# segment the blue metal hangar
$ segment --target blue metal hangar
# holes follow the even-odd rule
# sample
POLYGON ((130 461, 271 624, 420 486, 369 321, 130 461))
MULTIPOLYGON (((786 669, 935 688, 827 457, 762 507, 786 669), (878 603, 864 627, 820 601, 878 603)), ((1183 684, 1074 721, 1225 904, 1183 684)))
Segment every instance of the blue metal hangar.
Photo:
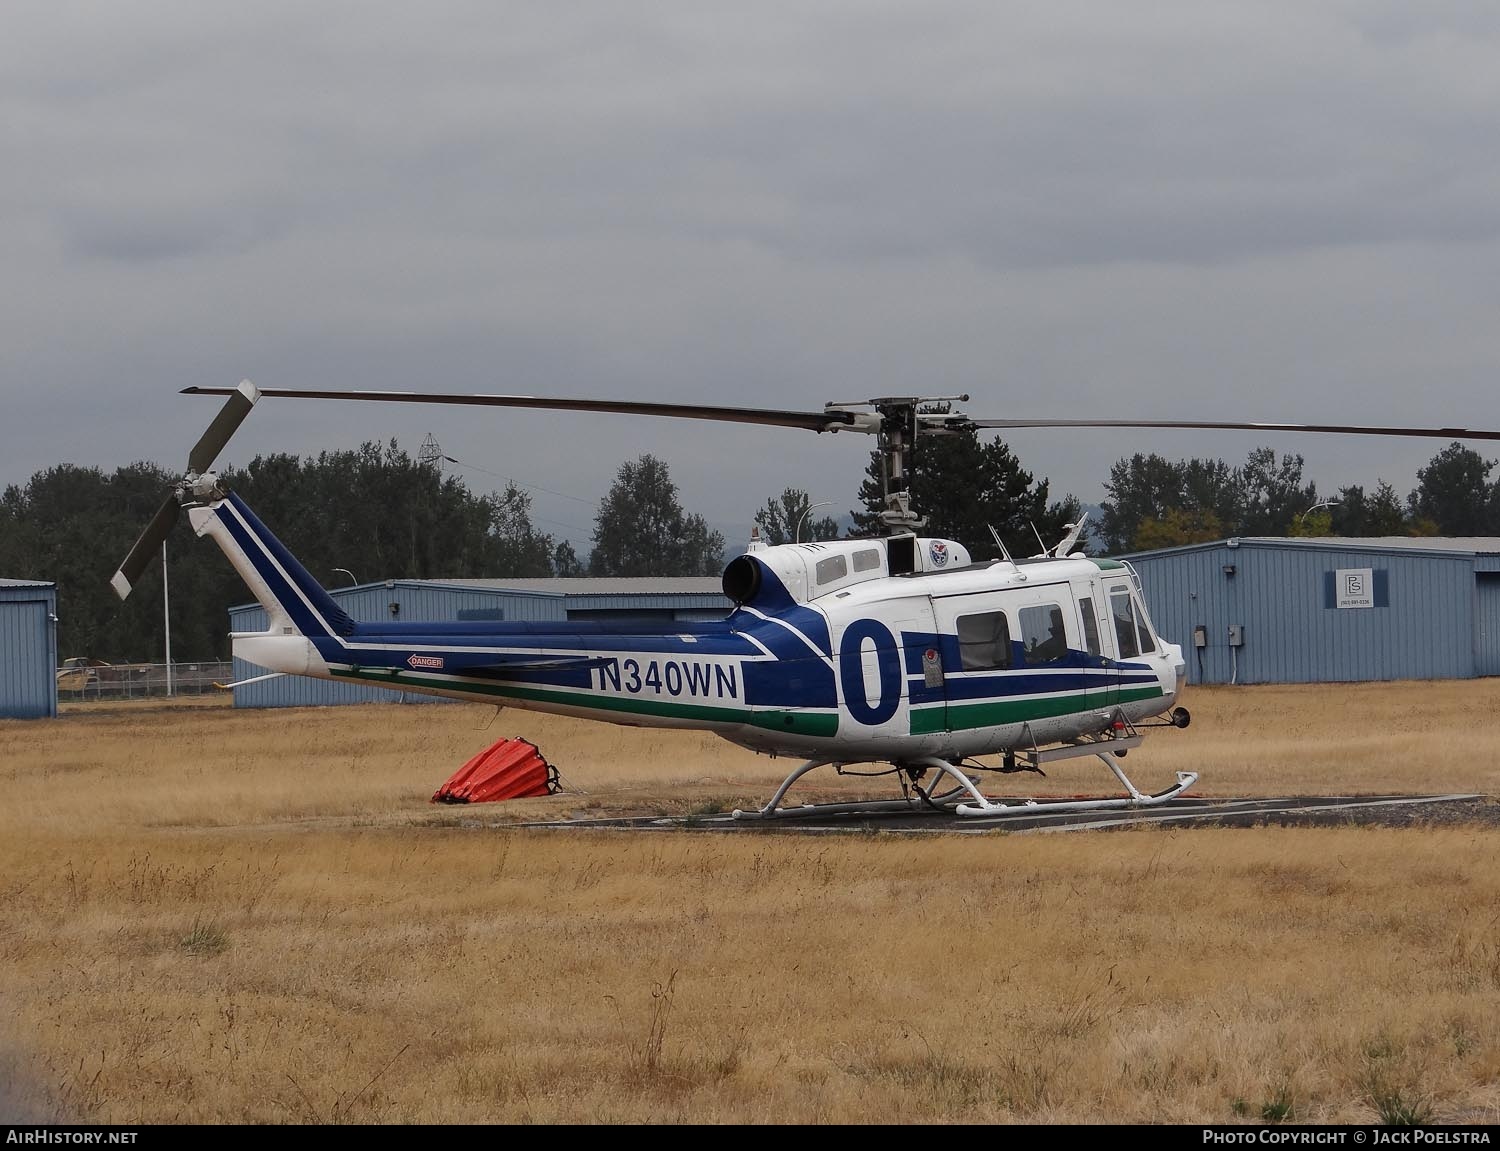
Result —
MULTIPOLYGON (((673 620, 722 620, 732 608, 717 577, 618 577, 614 578, 546 578, 427 580, 394 580, 328 590, 333 599, 356 621, 416 620, 446 622, 481 621, 549 621, 590 620, 667 625, 673 620)), ((284 675, 234 688, 235 707, 315 706, 367 702, 442 702, 434 697, 360 685, 284 675)), ((230 631, 262 631, 268 626, 264 609, 253 603, 229 609, 230 631)), ((264 669, 237 658, 232 668, 236 682, 264 674, 264 669)))
POLYGON ((1500 537, 1269 538, 1244 537, 1123 556, 1139 573, 1153 622, 1164 639, 1183 645, 1191 682, 1207 684, 1333 682, 1477 677, 1500 674, 1500 537))
POLYGON ((56 591, 54 583, 0 578, 0 718, 56 717, 57 713, 56 671, 57 667, 56 625, 56 591))

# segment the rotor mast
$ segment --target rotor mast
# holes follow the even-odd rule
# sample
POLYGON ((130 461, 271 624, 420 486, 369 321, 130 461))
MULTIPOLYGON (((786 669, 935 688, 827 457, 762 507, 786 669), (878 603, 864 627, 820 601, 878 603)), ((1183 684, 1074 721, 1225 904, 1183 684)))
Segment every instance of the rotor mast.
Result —
POLYGON ((949 396, 925 397, 888 397, 850 403, 828 403, 824 409, 829 412, 843 411, 863 407, 873 408, 878 417, 878 427, 873 429, 877 437, 877 450, 881 456, 881 474, 884 509, 879 516, 889 534, 914 532, 926 524, 926 520, 911 507, 910 483, 918 434, 957 434, 967 422, 967 418, 939 413, 922 413, 919 420, 919 409, 925 405, 968 402, 968 394, 949 396))

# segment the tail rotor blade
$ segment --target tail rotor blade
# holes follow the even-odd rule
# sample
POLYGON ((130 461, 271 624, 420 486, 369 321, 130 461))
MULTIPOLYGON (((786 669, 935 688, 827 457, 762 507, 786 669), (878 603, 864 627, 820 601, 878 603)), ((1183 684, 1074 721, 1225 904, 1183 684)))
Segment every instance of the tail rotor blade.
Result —
POLYGON ((175 492, 168 495, 111 580, 111 585, 122 600, 126 599, 146 568, 160 552, 161 547, 175 523, 181 509, 175 492))
POLYGON ((260 392, 250 381, 244 380, 229 394, 229 398, 190 453, 188 464, 190 473, 201 474, 207 471, 259 398, 260 392))

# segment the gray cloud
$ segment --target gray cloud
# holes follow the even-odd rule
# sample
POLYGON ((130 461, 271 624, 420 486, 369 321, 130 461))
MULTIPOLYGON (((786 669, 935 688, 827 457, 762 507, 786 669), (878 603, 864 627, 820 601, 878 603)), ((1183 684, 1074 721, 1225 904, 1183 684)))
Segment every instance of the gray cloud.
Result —
MULTIPOLYGON (((172 394, 187 383, 232 383, 498 390, 792 406, 894 393, 972 393, 975 415, 1077 414, 1495 424, 1496 284, 1500 19, 1484 4, 1162 3, 729 4, 637 10, 604 3, 533 9, 451 1, 402 12, 275 3, 227 13, 181 2, 80 14, 49 3, 15 5, 0 53, 0 248, 0 384, 11 416, 0 425, 0 483, 55 462, 178 461, 212 410, 172 394)), ((229 449, 232 459, 436 433, 450 455, 539 486, 593 499, 625 457, 650 449, 668 458, 688 506, 732 527, 788 482, 850 506, 868 444, 796 433, 610 419, 267 404, 229 449)), ((1256 437, 1035 433, 1013 437, 1028 466, 1089 500, 1117 456, 1136 450, 1242 457, 1256 437)), ((1388 477, 1404 487, 1438 446, 1284 439, 1324 485, 1388 477)), ((588 534, 589 508, 538 492, 535 507, 561 534, 588 534)))

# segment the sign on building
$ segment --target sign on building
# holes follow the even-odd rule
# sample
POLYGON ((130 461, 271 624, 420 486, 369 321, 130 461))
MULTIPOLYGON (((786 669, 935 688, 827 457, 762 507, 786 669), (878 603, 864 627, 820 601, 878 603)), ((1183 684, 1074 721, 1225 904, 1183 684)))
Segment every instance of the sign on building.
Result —
POLYGON ((1337 569, 1334 574, 1335 607, 1340 609, 1349 608, 1373 608, 1375 604, 1373 570, 1368 568, 1337 569))

